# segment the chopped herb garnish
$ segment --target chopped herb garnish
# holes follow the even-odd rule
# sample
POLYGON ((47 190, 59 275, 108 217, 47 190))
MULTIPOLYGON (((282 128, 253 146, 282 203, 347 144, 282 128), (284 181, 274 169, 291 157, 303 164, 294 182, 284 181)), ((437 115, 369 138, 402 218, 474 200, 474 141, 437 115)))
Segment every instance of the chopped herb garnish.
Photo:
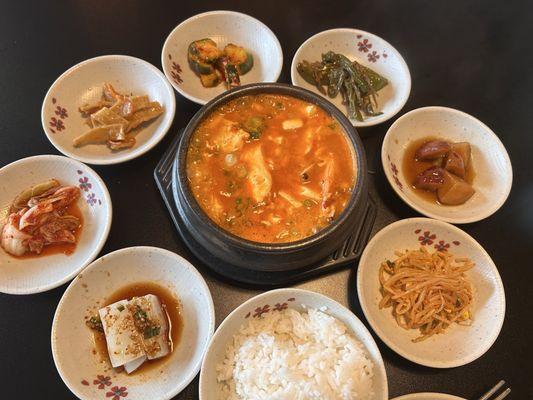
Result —
POLYGON ((274 106, 278 109, 280 110, 284 110, 285 109, 285 105, 281 102, 275 102, 274 106))
POLYGON ((104 332, 102 322, 99 316, 92 316, 86 321, 86 325, 91 329, 101 332, 104 332))
POLYGON ((244 130, 249 133, 250 139, 255 140, 259 139, 265 127, 264 118, 259 116, 253 116, 246 121, 243 125, 244 130))
POLYGON ((159 326, 152 326, 144 329, 144 338, 147 339, 157 336, 160 334, 161 327, 159 326))
POLYGON ((395 265, 395 263, 390 261, 391 260, 386 260, 386 262, 389 268, 393 268, 395 265))
POLYGON ((123 305, 119 305, 117 308, 120 312, 124 311, 125 307, 123 305))
POLYGON ((330 129, 334 130, 336 128, 337 124, 336 122, 333 122, 327 125, 330 129))
POLYGON ((258 132, 253 131, 255 132, 250 132, 249 135, 250 135, 250 139, 254 140, 258 140, 260 138, 261 134, 262 133, 258 132))
POLYGON ((309 199, 305 199, 303 202, 303 205, 308 208, 312 207, 315 203, 316 204, 313 200, 309 199))
POLYGON ((147 319, 147 315, 145 311, 144 311, 138 306, 137 305, 137 309, 133 315, 134 318, 139 321, 143 321, 147 319))

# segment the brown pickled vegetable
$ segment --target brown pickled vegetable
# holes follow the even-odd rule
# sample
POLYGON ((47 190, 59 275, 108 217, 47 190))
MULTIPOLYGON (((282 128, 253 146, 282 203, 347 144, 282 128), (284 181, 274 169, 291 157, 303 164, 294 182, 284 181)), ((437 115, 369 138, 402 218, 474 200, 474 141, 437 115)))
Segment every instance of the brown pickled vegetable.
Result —
POLYGON ((417 194, 426 199, 442 205, 459 205, 464 203, 474 195, 475 191, 472 184, 474 174, 471 159, 471 145, 466 142, 455 143, 440 139, 430 138, 423 138, 412 142, 406 149, 403 164, 403 172, 407 181, 411 182, 417 194))

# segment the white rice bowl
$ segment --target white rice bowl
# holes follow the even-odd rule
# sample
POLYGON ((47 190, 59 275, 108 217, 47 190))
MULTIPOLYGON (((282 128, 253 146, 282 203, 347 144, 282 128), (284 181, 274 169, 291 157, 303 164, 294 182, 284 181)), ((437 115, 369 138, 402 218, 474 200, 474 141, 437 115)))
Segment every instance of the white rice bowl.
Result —
POLYGON ((200 377, 200 400, 211 400, 343 400, 388 399, 386 375, 379 351, 368 331, 353 313, 338 303, 322 295, 310 291, 295 289, 279 289, 256 296, 240 306, 226 318, 215 334, 204 359, 200 377))
POLYGON ((236 400, 241 399, 293 399, 298 400, 317 399, 359 399, 363 400, 373 398, 372 388, 373 364, 366 355, 363 346, 348 331, 343 323, 319 310, 310 309, 305 314, 290 308, 279 312, 273 312, 259 318, 252 318, 233 338, 233 343, 228 346, 225 361, 217 366, 218 380, 221 384, 220 399, 236 400))

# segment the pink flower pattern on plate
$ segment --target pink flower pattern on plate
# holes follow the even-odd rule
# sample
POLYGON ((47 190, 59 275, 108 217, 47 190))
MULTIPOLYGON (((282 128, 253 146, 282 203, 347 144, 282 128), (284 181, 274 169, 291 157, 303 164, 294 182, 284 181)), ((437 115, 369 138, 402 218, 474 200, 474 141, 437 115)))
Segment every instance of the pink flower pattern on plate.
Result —
POLYGON ((258 307, 254 310, 254 314, 253 317, 256 318, 260 317, 264 314, 269 312, 270 310, 270 306, 267 304, 262 307, 258 307))
POLYGON ((368 53, 367 52, 372 48, 372 43, 369 42, 368 39, 365 38, 364 40, 358 42, 358 48, 360 52, 368 53))
POLYGON ((79 179, 79 185, 78 185, 81 190, 87 193, 87 195, 85 199, 88 205, 93 206, 97 204, 100 205, 102 204, 101 199, 97 198, 95 193, 90 191, 92 188, 92 183, 90 183, 90 181, 88 177, 83 175, 83 171, 79 170, 77 170, 77 174, 81 176, 79 179))
POLYGON ((418 237, 419 242, 420 240, 421 245, 432 245, 435 239, 436 239, 436 235, 431 233, 430 231, 426 231, 422 233, 424 234, 418 237))
POLYGON ((380 56, 376 51, 372 51, 372 53, 369 53, 367 56, 369 62, 375 63, 380 57, 380 56))
POLYGON ((123 398, 128 396, 127 388, 123 386, 124 387, 122 387, 115 386, 110 389, 110 391, 106 393, 106 398, 111 398, 111 400, 120 400, 121 396, 123 398))
POLYGON ((450 244, 445 242, 446 241, 441 240, 433 246, 438 250, 436 251, 440 251, 444 252, 448 250, 450 246, 450 244))
MULTIPOLYGON (((93 385, 96 386, 97 393, 101 394, 103 398, 114 400, 119 400, 128 397, 127 387, 121 386, 116 385, 109 388, 113 383, 110 376, 102 375, 97 375, 93 381, 93 385), (97 391, 107 389, 107 391, 101 392, 97 391)), ((85 386, 90 386, 89 380, 85 379, 81 379, 81 384, 85 386)), ((92 398, 97 398, 96 395, 92 398)))
POLYGON ((390 158, 390 155, 387 156, 390 163, 390 168, 393 175, 393 179, 396 184, 401 191, 403 191, 403 185, 399 179, 398 177, 399 171, 395 163, 392 162, 390 158))
POLYGON ((356 36, 357 40, 358 51, 366 54, 369 62, 375 63, 381 58, 383 61, 388 58, 388 54, 383 50, 376 49, 373 43, 367 38, 363 38, 363 34, 357 34, 356 36))
POLYGON ((169 53, 168 57, 171 62, 172 62, 171 67, 171 73, 172 78, 176 84, 180 84, 183 83, 183 79, 181 77, 182 69, 180 65, 174 61, 172 61, 172 57, 169 53))
POLYGON ((79 179, 79 188, 86 192, 90 190, 92 188, 92 184, 89 181, 88 177, 83 177, 79 179))
POLYGON ((105 386, 109 386, 112 384, 111 379, 109 376, 99 375, 97 375, 97 378, 93 380, 93 384, 95 385, 101 390, 105 388, 105 386))
POLYGON ((50 124, 52 132, 55 133, 54 129, 59 132, 65 129, 65 126, 62 120, 54 117, 51 117, 49 124, 50 124))
POLYGON ((460 242, 456 240, 452 241, 451 244, 443 240, 439 240, 436 244, 437 239, 437 235, 428 231, 424 231, 421 236, 422 229, 415 229, 414 234, 418 236, 418 241, 423 245, 433 245, 434 243, 434 248, 438 251, 446 251, 450 248, 452 244, 456 246, 460 246, 460 242))
POLYGON ((54 96, 52 99, 52 104, 55 105, 54 113, 58 118, 54 116, 51 117, 49 123, 51 132, 54 133, 63 131, 66 127, 64 121, 68 117, 68 113, 67 109, 59 105, 56 105, 57 100, 54 96))
POLYGON ((248 318, 251 316, 254 318, 259 318, 264 314, 273 311, 282 311, 288 308, 288 302, 292 302, 296 300, 294 297, 292 297, 288 299, 287 298, 286 302, 280 303, 276 303, 273 308, 268 304, 267 304, 262 307, 257 307, 252 313, 251 311, 246 314, 244 318, 248 318))
POLYGON ((68 117, 68 113, 66 109, 58 105, 59 106, 56 106, 55 114, 59 116, 62 119, 64 119, 68 117))

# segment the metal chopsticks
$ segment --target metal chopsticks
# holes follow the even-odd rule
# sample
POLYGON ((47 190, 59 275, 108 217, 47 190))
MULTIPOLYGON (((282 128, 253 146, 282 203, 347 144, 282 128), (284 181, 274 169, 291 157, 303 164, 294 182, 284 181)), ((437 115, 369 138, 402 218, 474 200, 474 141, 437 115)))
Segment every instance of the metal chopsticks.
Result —
MULTIPOLYGON (((491 396, 495 394, 500 388, 505 385, 505 381, 504 380, 500 380, 496 385, 487 392, 481 397, 480 396, 479 400, 487 400, 491 399, 491 396)), ((504 391, 500 393, 497 397, 493 397, 492 400, 501 400, 508 396, 511 391, 511 387, 507 387, 504 391)))

